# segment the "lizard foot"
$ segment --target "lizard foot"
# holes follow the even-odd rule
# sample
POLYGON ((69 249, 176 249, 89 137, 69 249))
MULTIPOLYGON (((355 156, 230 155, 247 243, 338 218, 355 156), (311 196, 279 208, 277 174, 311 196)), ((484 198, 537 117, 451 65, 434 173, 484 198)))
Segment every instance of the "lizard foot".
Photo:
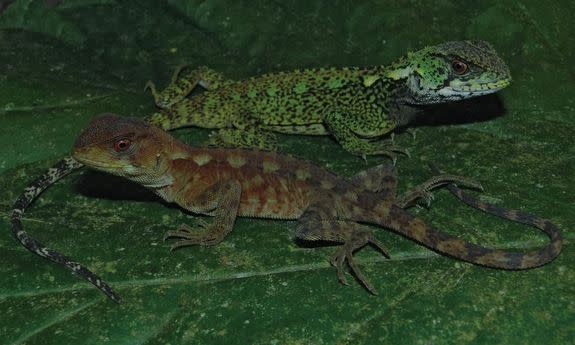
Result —
POLYGON ((372 141, 368 142, 368 146, 367 150, 362 153, 369 155, 384 155, 390 158, 394 161, 394 166, 397 159, 398 154, 402 154, 410 157, 409 151, 401 146, 395 145, 394 140, 378 140, 376 141, 372 141))
POLYGON ((415 141, 416 139, 417 128, 409 128, 405 130, 407 131, 406 132, 410 134, 411 135, 413 140, 415 141))
POLYGON ((214 228, 214 225, 209 223, 202 219, 198 219, 198 228, 193 228, 183 223, 176 231, 167 231, 164 237, 164 241, 170 238, 179 238, 180 240, 171 245, 171 251, 181 247, 193 245, 198 245, 209 246, 218 244, 223 240, 223 236, 219 235, 222 234, 214 228))
POLYGON ((182 70, 186 69, 191 64, 187 63, 181 63, 183 64, 179 64, 174 71, 171 78, 171 83, 173 84, 177 82, 182 70))
POLYGON ((355 276, 370 293, 375 295, 377 294, 375 289, 372 285, 365 277, 361 271, 357 266, 353 258, 353 252, 367 244, 371 244, 377 248, 385 257, 389 258, 390 256, 386 247, 374 238, 372 234, 366 231, 367 232, 359 232, 352 235, 352 238, 347 241, 341 246, 338 249, 330 259, 330 263, 337 269, 338 280, 345 285, 349 285, 345 276, 344 264, 346 261, 350 269, 355 276))
POLYGON ((144 90, 145 93, 148 89, 149 90, 153 93, 151 94, 156 94, 156 90, 154 82, 153 82, 150 80, 148 80, 145 85, 144 90))
POLYGON ((424 205, 425 207, 429 207, 434 197, 431 192, 435 189, 448 184, 454 184, 460 187, 483 191, 481 184, 467 177, 448 174, 441 174, 434 176, 420 185, 409 191, 405 195, 399 196, 396 200, 396 204, 401 207, 405 208, 417 205, 424 205))

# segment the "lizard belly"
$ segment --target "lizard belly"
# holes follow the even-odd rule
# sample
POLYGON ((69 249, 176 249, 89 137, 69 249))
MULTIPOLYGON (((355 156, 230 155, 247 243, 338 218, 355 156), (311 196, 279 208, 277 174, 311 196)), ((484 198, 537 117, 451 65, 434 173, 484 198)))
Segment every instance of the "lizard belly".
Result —
POLYGON ((324 125, 320 123, 314 123, 316 124, 298 125, 267 125, 262 127, 269 130, 281 133, 290 134, 320 135, 325 135, 329 134, 324 125))

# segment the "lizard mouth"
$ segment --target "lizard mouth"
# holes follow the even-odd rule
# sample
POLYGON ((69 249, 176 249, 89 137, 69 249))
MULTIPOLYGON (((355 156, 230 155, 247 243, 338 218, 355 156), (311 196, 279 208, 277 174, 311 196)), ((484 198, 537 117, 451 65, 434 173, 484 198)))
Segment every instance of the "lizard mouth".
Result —
POLYGON ((93 168, 98 170, 109 171, 116 171, 123 168, 123 166, 119 165, 109 164, 98 161, 92 160, 85 157, 83 157, 76 152, 75 151, 72 155, 74 159, 85 165, 93 168))
POLYGON ((502 79, 498 80, 480 83, 459 82, 453 81, 450 84, 447 88, 448 88, 455 92, 467 93, 475 95, 479 95, 491 93, 495 92, 510 85, 511 81, 510 79, 502 79))
POLYGON ((467 98, 485 95, 494 93, 509 85, 511 81, 510 79, 503 79, 499 80, 479 83, 477 82, 463 82, 455 80, 448 85, 439 90, 438 94, 446 99, 455 100, 459 100, 467 98))

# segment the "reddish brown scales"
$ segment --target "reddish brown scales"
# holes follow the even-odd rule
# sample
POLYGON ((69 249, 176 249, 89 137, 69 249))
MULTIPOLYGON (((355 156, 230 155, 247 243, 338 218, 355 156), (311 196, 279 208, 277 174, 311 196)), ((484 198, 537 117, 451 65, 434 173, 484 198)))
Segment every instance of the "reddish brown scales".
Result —
POLYGON ((170 170, 175 183, 161 191, 169 198, 182 202, 192 199, 220 181, 233 179, 240 182, 242 190, 238 215, 266 218, 297 219, 303 212, 309 204, 310 181, 309 177, 312 173, 311 169, 304 167, 299 168, 299 174, 287 174, 283 166, 290 166, 289 160, 271 153, 263 152, 250 152, 248 157, 245 150, 230 150, 198 149, 186 154, 188 158, 174 160, 170 170))
MULTIPOLYGON (((354 264, 353 252, 368 244, 384 249, 364 223, 378 225, 392 230, 439 252, 477 264, 504 269, 523 269, 543 265, 557 256, 561 250, 562 238, 558 229, 550 222, 519 211, 510 211, 480 202, 451 187, 460 198, 474 207, 499 216, 538 227, 550 236, 551 242, 541 249, 527 253, 510 252, 479 246, 442 232, 403 210, 395 198, 396 179, 393 170, 377 168, 349 179, 342 178, 310 162, 269 152, 257 151, 190 147, 176 140, 158 128, 131 124, 135 121, 109 116, 105 120, 112 122, 107 126, 96 118, 97 130, 89 127, 77 142, 83 144, 76 146, 74 157, 87 165, 123 176, 146 185, 168 201, 175 203, 190 211, 214 216, 211 223, 201 222, 195 230, 184 224, 177 231, 169 231, 165 237, 180 239, 172 247, 218 244, 231 231, 237 215, 265 218, 298 219, 297 237, 303 240, 322 240, 343 242, 331 262, 337 267, 339 280, 344 281, 343 269, 346 262, 370 292, 374 290, 354 264), (113 152, 114 140, 133 140, 129 151, 113 152)), ((457 182, 462 180, 446 174, 441 178, 437 176, 423 184, 430 186, 438 182, 457 182)))

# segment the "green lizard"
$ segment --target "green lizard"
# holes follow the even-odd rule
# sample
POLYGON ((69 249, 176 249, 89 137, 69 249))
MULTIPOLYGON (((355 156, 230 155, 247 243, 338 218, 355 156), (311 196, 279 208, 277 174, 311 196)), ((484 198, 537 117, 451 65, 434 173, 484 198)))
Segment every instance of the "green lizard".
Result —
POLYGON ((456 101, 495 92, 509 85, 511 78, 506 65, 486 41, 455 41, 428 47, 408 54, 390 65, 365 68, 325 68, 269 74, 241 81, 228 80, 215 71, 202 67, 181 75, 182 67, 178 68, 172 78, 172 82, 163 92, 158 92, 150 80, 146 85, 151 91, 161 111, 151 116, 149 122, 167 130, 179 127, 194 126, 220 129, 214 139, 215 144, 239 147, 258 147, 264 149, 275 149, 274 132, 311 135, 332 135, 348 151, 357 155, 385 155, 393 157, 404 150, 388 140, 379 139, 397 127, 407 124, 425 105, 456 101), (185 97, 198 85, 205 87, 206 91, 189 99, 185 97))
MULTIPOLYGON (((353 259, 354 252, 371 243, 388 258, 390 253, 375 237, 369 224, 387 228, 436 251, 474 264, 503 269, 528 269, 547 264, 560 253, 563 239, 559 230, 552 222, 520 211, 508 210, 480 202, 450 186, 450 190, 470 205, 490 213, 539 228, 550 237, 550 242, 540 249, 522 253, 483 247, 444 233, 406 212, 403 208, 428 191, 420 188, 420 194, 396 200, 396 179, 393 169, 389 166, 376 166, 349 179, 338 176, 310 162, 271 152, 238 149, 190 147, 178 141, 165 132, 138 119, 121 117, 111 114, 105 114, 95 118, 76 140, 73 150, 73 158, 91 168, 127 178, 146 187, 168 202, 174 203, 189 211, 215 217, 211 223, 201 221, 195 230, 184 224, 176 230, 167 232, 164 239, 177 238, 172 248, 194 245, 215 245, 222 241, 232 230, 237 216, 278 219, 298 219, 297 238, 308 241, 327 241, 341 244, 330 261, 336 268, 339 281, 346 284, 344 267, 346 263, 357 278, 370 292, 375 293, 375 289, 365 278, 353 259)), ((111 297, 118 298, 112 291, 104 288, 99 278, 93 283, 111 297)), ((437 180, 427 186, 451 181, 437 180)), ((80 264, 72 267, 76 272, 80 264)))

